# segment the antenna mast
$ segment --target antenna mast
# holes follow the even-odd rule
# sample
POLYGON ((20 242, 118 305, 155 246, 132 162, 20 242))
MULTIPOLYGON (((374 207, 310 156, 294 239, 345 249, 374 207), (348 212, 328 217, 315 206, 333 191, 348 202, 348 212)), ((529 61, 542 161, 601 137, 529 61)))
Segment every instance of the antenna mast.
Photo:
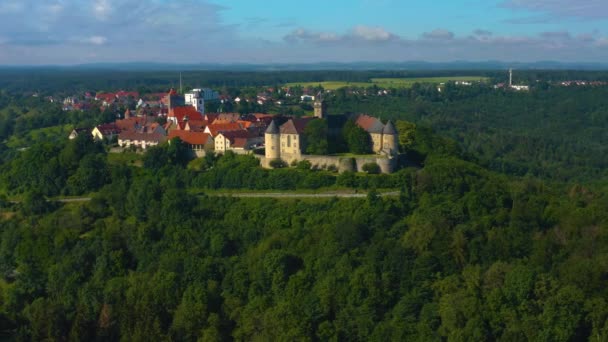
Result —
POLYGON ((180 94, 183 94, 183 87, 182 78, 182 74, 180 71, 180 94))

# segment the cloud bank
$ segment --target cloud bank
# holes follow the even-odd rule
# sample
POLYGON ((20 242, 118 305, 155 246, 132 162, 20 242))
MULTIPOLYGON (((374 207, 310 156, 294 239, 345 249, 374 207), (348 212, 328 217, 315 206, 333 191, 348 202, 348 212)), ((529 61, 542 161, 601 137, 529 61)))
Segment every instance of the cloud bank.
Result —
MULTIPOLYGON (((223 14, 231 9, 206 0, 44 0, 0 0, 0 64, 78 64, 82 63, 146 61, 182 63, 215 62, 227 63, 242 62, 251 63, 342 61, 398 61, 415 60, 438 61, 469 60, 510 60, 526 62, 544 60, 597 62, 608 60, 608 34, 597 30, 582 33, 556 29, 526 34, 503 34, 484 27, 470 28, 468 33, 448 27, 428 27, 423 32, 399 33, 383 25, 356 24, 342 30, 320 30, 312 26, 293 29, 293 22, 273 26, 279 38, 272 39, 256 33, 256 27, 262 23, 272 24, 267 17, 250 17, 238 25, 229 25, 223 19, 223 14)), ((516 14, 523 13, 532 17, 519 18, 520 23, 527 21, 566 18, 596 21, 608 20, 608 1, 540 0, 504 0, 498 6, 516 14)))

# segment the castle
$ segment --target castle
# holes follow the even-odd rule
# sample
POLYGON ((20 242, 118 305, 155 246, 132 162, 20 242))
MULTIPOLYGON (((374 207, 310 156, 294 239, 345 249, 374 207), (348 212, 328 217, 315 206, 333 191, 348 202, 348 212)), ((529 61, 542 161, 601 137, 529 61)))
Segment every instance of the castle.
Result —
POLYGON ((280 159, 290 163, 294 161, 314 158, 305 154, 306 148, 306 140, 304 135, 304 131, 307 125, 314 120, 319 119, 328 119, 329 130, 335 134, 340 131, 342 125, 349 119, 353 119, 355 123, 369 134, 371 143, 370 149, 381 159, 392 159, 399 154, 397 130, 390 120, 384 125, 379 119, 366 115, 351 116, 343 115, 334 115, 326 117, 325 113, 326 109, 325 102, 321 99, 317 99, 314 104, 314 117, 298 118, 290 118, 284 123, 279 125, 274 119, 265 131, 265 159, 268 161, 280 159))

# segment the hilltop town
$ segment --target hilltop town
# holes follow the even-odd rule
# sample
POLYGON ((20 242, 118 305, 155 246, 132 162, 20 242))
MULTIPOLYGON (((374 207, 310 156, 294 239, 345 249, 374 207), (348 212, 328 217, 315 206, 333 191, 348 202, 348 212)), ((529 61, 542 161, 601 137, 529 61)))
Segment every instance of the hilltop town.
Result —
POLYGON ((262 113, 207 113, 205 103, 222 101, 217 92, 210 89, 194 89, 181 95, 175 89, 163 94, 155 94, 156 99, 150 100, 138 99, 133 110, 129 108, 129 101, 138 97, 136 93, 121 92, 114 94, 99 94, 94 97, 105 107, 123 104, 128 108, 118 120, 91 128, 77 128, 68 137, 73 140, 80 134, 91 134, 95 140, 118 144, 115 152, 127 149, 144 150, 178 138, 199 158, 209 153, 223 154, 229 151, 239 154, 251 154, 259 158, 263 167, 271 168, 307 160, 315 167, 339 170, 362 171, 366 164, 376 164, 381 172, 389 173, 395 170, 399 151, 397 130, 391 121, 384 123, 377 118, 364 114, 334 115, 328 116, 322 94, 301 96, 301 101, 313 101, 314 116, 277 115, 262 113), (365 133, 360 137, 364 148, 356 152, 344 147, 338 151, 342 155, 330 155, 330 149, 311 151, 308 147, 323 140, 322 145, 338 144, 345 126, 350 122, 357 129, 365 133), (322 130, 310 138, 310 130, 322 130), (345 153, 351 153, 348 158, 343 157, 345 153))

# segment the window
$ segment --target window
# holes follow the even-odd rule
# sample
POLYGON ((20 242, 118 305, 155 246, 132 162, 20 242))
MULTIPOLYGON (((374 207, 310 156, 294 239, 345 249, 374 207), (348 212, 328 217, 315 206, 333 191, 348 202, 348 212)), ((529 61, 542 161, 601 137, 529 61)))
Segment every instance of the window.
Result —
POLYGON ((287 147, 291 147, 291 135, 288 135, 287 138, 287 147))

